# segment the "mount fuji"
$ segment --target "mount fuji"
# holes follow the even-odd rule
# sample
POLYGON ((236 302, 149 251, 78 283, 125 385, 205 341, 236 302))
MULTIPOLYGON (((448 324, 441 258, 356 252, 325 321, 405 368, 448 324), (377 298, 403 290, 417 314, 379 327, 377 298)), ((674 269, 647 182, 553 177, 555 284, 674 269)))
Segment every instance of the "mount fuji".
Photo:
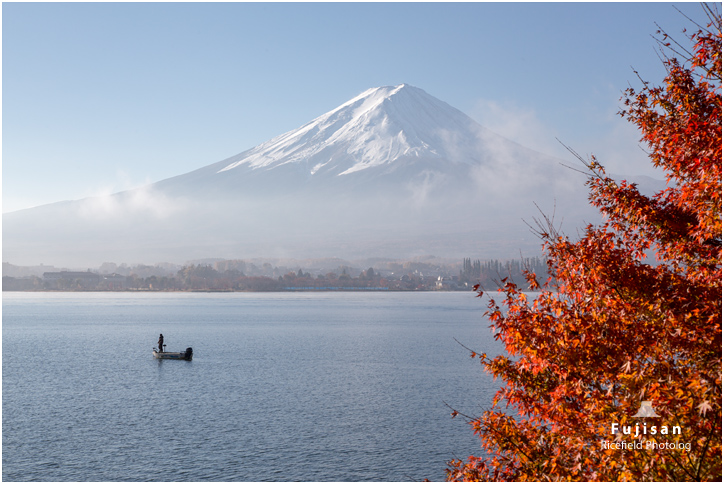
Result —
POLYGON ((596 216, 587 206, 583 175, 562 166, 560 161, 517 144, 487 130, 460 111, 413 86, 405 84, 370 89, 304 125, 232 157, 156 183, 111 195, 51 204, 3 215, 3 261, 30 264, 41 262, 72 265, 117 261, 138 262, 182 261, 202 257, 246 258, 251 257, 408 257, 426 255, 449 257, 514 257, 540 254, 540 243, 523 221, 538 215, 536 204, 549 214, 555 209, 576 226, 596 216))

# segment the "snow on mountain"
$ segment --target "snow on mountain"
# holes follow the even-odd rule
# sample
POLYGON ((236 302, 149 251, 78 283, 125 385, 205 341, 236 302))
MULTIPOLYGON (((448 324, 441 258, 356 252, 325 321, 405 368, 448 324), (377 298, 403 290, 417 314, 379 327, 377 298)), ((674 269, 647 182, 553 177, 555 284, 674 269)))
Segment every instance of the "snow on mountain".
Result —
POLYGON ((495 135, 458 110, 413 86, 403 84, 370 89, 331 111, 292 131, 285 133, 240 154, 182 176, 160 183, 158 187, 176 191, 208 185, 216 192, 221 185, 230 189, 259 189, 258 178, 273 179, 278 187, 288 189, 289 185, 310 184, 330 184, 329 178, 338 177, 337 184, 349 185, 343 181, 375 178, 379 184, 381 175, 390 183, 403 183, 445 174, 464 179, 477 176, 473 168, 485 165, 492 170, 499 161, 501 173, 511 170, 510 161, 528 158, 532 163, 543 156, 495 135))
POLYGON ((229 163, 220 172, 232 170, 242 165, 247 165, 255 169, 272 168, 289 163, 303 164, 310 175, 326 173, 342 176, 371 168, 390 164, 402 157, 427 157, 471 164, 476 162, 476 150, 470 146, 458 146, 451 150, 450 144, 452 132, 462 139, 474 139, 479 133, 479 127, 467 116, 415 87, 403 85, 370 89, 339 107, 325 114, 296 130, 283 134, 244 153, 236 159, 225 160, 229 163))
POLYGON ((521 251, 537 253, 540 245, 521 220, 537 215, 534 202, 551 211, 554 200, 559 214, 564 206, 575 218, 587 212, 582 177, 554 159, 523 147, 490 132, 458 110, 413 86, 405 84, 370 89, 297 129, 288 132, 230 158, 148 186, 106 197, 49 205, 4 216, 3 260, 14 263, 42 262, 60 264, 72 258, 93 257, 93 261, 179 261, 202 257, 240 258, 258 256, 330 257, 434 255, 445 256, 516 257, 521 251))

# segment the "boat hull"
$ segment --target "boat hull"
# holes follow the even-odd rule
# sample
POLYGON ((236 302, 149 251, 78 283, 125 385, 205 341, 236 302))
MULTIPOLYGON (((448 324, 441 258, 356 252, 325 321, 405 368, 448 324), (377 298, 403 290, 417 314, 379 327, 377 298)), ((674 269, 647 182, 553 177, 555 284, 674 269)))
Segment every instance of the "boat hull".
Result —
POLYGON ((191 348, 187 348, 186 352, 160 352, 155 349, 153 350, 153 354, 154 358, 161 359, 182 360, 191 361, 193 357, 193 352, 191 348))

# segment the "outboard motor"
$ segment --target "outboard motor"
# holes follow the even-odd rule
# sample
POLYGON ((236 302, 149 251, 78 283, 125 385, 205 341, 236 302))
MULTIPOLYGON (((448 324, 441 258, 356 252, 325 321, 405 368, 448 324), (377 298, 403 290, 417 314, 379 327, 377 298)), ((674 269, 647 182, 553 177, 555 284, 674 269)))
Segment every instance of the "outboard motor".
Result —
POLYGON ((190 360, 192 359, 193 351, 191 347, 187 347, 185 353, 185 359, 190 360))

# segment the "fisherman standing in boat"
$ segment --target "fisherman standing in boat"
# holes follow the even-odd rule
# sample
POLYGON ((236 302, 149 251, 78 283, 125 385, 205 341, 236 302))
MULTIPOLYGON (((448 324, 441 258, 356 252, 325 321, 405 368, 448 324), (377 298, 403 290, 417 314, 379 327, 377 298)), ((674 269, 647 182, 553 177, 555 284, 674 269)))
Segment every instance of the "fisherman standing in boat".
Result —
POLYGON ((159 352, 163 352, 163 345, 164 339, 163 334, 160 334, 160 336, 158 342, 158 346, 159 352))

